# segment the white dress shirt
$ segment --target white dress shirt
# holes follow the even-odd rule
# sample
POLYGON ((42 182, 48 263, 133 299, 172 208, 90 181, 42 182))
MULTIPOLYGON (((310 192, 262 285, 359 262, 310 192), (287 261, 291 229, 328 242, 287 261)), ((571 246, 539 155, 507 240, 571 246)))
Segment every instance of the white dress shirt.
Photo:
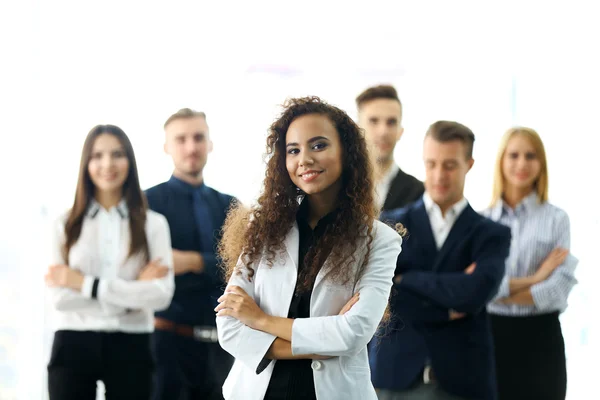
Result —
POLYGON ((426 191, 423 198, 423 199, 435 240, 438 251, 442 247, 448 235, 457 219, 468 204, 468 201, 464 197, 459 201, 453 205, 447 210, 444 216, 440 208, 430 197, 426 191))
MULTIPOLYGON (((538 202, 536 193, 532 193, 513 209, 500 199, 494 206, 483 211, 483 215, 495 221, 510 227, 512 236, 510 253, 507 259, 505 276, 494 300, 510 296, 510 279, 530 276, 534 274, 552 250, 558 247, 570 249, 570 222, 567 213, 563 210, 547 202, 542 203, 538 202)), ((513 316, 524 316, 544 314, 555 311, 564 311, 567 307, 567 299, 572 289, 577 282, 575 275, 575 269, 579 260, 570 253, 563 263, 545 280, 531 286, 531 294, 535 305, 504 304, 493 301, 488 305, 488 311, 493 314, 513 316)))
MULTIPOLYGON (((149 281, 138 281, 137 276, 146 263, 142 254, 128 256, 130 243, 129 215, 124 199, 116 207, 106 210, 93 200, 85 215, 80 236, 69 252, 69 267, 81 272, 85 276, 81 292, 67 288, 50 288, 50 297, 56 312, 55 329, 61 330, 119 331, 133 333, 153 332, 153 311, 164 309, 169 305, 174 292, 173 258, 168 224, 165 217, 150 210, 147 211, 145 232, 146 231, 150 260, 160 259, 162 264, 171 270, 166 277, 149 281), (96 298, 92 295, 94 283, 98 279, 96 298)), ((49 265, 58 264, 66 264, 62 251, 65 241, 64 227, 69 213, 65 213, 52 225, 49 265)))
POLYGON ((376 185, 375 200, 377 205, 379 209, 382 209, 383 207, 393 180, 400 171, 400 169, 397 164, 393 163, 392 164, 389 169, 382 178, 376 185))

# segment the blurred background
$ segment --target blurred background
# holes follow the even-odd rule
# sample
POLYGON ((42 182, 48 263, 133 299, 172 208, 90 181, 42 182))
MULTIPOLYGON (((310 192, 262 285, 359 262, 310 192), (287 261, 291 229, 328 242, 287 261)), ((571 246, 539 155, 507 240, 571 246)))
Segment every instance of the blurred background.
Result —
POLYGON ((600 358, 599 294, 593 284, 599 277, 597 255, 593 255, 600 227, 597 178, 598 134, 597 112, 600 102, 597 7, 594 2, 560 1, 324 1, 131 1, 1 0, 0 5, 0 110, 2 191, 0 209, 0 400, 45 400, 45 371, 53 326, 44 300, 43 274, 46 269, 47 222, 72 204, 83 138, 98 123, 116 124, 125 130, 134 144, 143 189, 169 178, 172 161, 162 152, 164 119, 183 106, 206 111, 215 146, 205 173, 206 183, 249 204, 258 195, 261 184, 266 131, 286 97, 315 94, 356 116, 354 97, 366 87, 380 83, 395 84, 404 106, 404 132, 395 157, 404 171, 424 179, 420 145, 428 125, 439 119, 457 120, 475 131, 475 167, 468 175, 466 195, 476 210, 484 209, 490 200, 493 162, 501 133, 515 123, 536 128, 545 142, 549 161, 550 201, 567 211, 571 219, 572 252, 580 259, 576 285, 562 319, 567 351, 569 400, 590 399, 596 387, 588 363, 600 358))

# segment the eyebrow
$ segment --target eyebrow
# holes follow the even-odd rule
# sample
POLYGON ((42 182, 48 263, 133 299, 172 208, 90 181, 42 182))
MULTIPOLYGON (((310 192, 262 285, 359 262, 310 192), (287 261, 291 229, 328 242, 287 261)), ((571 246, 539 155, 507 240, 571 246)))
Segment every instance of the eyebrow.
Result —
MULTIPOLYGON (((316 136, 308 140, 309 145, 310 144, 315 142, 319 140, 325 140, 329 141, 330 140, 326 137, 322 136, 316 136)), ((286 144, 286 148, 292 146, 298 146, 298 143, 294 142, 286 144)))

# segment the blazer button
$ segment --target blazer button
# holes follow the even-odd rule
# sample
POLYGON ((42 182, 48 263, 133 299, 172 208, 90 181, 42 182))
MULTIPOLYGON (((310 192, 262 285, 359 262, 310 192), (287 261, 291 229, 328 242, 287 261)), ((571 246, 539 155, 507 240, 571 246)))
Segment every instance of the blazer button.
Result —
POLYGON ((311 364, 312 369, 316 371, 320 370, 322 367, 322 363, 320 361, 314 360, 311 364))

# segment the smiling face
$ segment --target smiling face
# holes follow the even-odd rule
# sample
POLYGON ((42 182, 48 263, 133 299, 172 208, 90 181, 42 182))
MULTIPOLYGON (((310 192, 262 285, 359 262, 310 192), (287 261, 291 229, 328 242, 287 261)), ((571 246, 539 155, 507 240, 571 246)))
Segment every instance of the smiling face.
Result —
POLYGON ((88 174, 97 191, 112 193, 121 191, 124 183, 128 176, 130 164, 124 147, 116 136, 108 133, 103 133, 96 138, 93 144, 88 165, 88 174))
POLYGON ((541 167, 541 162, 532 141, 520 134, 515 134, 508 142, 502 160, 502 171, 507 187, 511 186, 522 190, 533 189, 534 184, 540 175, 541 167))
POLYGON ((444 211, 462 199, 463 195, 466 176, 475 161, 471 158, 466 156, 467 151, 464 143, 458 140, 454 140, 443 142, 437 140, 430 136, 426 136, 424 143, 423 154, 426 173, 425 187, 427 192, 435 203, 444 211))
POLYGON ((286 134, 286 167, 291 180, 297 187, 309 196, 318 194, 331 193, 338 195, 341 185, 341 177, 343 169, 343 152, 339 134, 330 119, 320 114, 308 114, 296 118, 290 125, 286 134))

